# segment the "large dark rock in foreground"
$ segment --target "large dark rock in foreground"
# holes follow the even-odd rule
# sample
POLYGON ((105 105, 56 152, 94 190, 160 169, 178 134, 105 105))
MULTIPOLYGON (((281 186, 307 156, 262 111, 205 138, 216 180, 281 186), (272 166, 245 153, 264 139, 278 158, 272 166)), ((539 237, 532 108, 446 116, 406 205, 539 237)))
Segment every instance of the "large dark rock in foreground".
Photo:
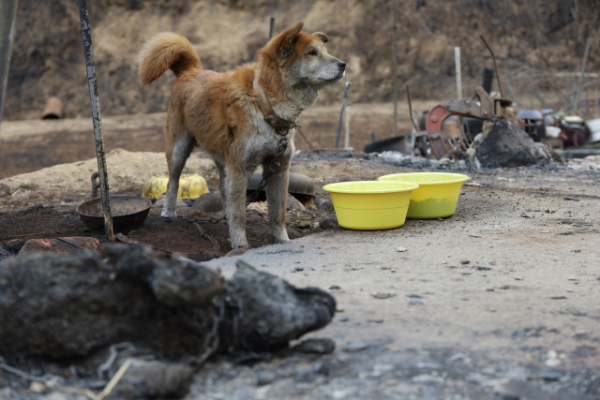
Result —
POLYGON ((225 283, 227 295, 243 301, 239 304, 239 312, 241 316, 237 327, 235 344, 240 350, 269 351, 284 347, 292 340, 310 331, 318 329, 326 325, 334 314, 336 305, 333 297, 316 288, 296 288, 284 280, 271 274, 259 273, 247 264, 238 262, 238 269, 232 280, 225 283))
POLYGON ((244 266, 225 284, 219 273, 187 259, 168 256, 145 246, 119 245, 102 246, 100 254, 87 251, 66 255, 43 252, 25 254, 3 260, 0 264, 0 354, 11 361, 25 357, 45 357, 62 360, 89 355, 92 351, 120 342, 129 342, 139 348, 148 349, 160 357, 171 359, 198 357, 216 342, 208 336, 218 322, 220 349, 259 351, 278 348, 309 331, 327 325, 335 312, 335 300, 327 293, 318 289, 298 289, 278 277, 244 266))
POLYGON ((522 130, 516 122, 504 119, 487 120, 483 126, 483 133, 477 136, 468 152, 472 160, 477 159, 481 167, 491 168, 524 166, 551 162, 552 158, 548 149, 541 144, 535 142, 526 132, 522 130))

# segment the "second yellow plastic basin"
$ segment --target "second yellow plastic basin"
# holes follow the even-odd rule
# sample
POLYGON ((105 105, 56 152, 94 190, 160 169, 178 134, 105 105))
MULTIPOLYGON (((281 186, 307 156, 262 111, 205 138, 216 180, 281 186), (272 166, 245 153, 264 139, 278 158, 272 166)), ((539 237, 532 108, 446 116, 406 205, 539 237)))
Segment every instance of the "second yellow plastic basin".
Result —
MULTIPOLYGON (((195 174, 183 174, 180 179, 177 196, 182 199, 192 199, 200 197, 201 195, 209 192, 209 191, 206 181, 202 176, 195 174)), ((142 191, 142 196, 151 199, 158 199, 161 195, 167 191, 168 181, 168 177, 164 176, 153 176, 145 182, 142 191)))
POLYGON ((355 181, 330 184, 323 187, 331 196, 338 222, 343 228, 361 230, 377 230, 397 228, 404 225, 412 191, 419 187, 417 183, 376 181, 355 181))
POLYGON ((454 173, 432 172, 419 172, 415 173, 402 173, 383 176, 378 178, 379 181, 392 182, 410 182, 419 184, 419 188, 412 192, 410 204, 407 214, 407 218, 420 219, 427 219, 448 217, 454 214, 455 212, 461 189, 463 183, 469 179, 467 175, 454 173))

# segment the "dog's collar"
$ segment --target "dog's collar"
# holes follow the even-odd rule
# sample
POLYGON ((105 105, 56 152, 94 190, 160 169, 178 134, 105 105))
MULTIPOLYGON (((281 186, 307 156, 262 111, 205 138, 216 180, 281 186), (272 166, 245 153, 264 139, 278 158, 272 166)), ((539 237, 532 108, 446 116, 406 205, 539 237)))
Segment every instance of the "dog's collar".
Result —
POLYGON ((295 121, 289 121, 278 116, 271 105, 267 96, 256 78, 253 83, 253 87, 258 95, 258 105, 260 110, 263 115, 264 119, 275 131, 275 132, 281 136, 287 136, 290 130, 297 126, 295 121))

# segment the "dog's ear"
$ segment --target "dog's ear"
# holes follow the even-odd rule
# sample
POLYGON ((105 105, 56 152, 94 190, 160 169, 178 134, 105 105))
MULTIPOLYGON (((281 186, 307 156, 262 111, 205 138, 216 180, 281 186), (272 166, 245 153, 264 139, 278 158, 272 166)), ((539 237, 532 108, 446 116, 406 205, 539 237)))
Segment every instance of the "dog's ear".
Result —
POLYGON ((312 34, 312 35, 318 38, 321 42, 326 43, 330 40, 329 39, 327 35, 321 32, 316 32, 312 34))
POLYGON ((276 45, 279 53, 282 59, 288 58, 292 53, 295 45, 298 40, 301 31, 303 27, 303 22, 301 22, 278 35, 275 39, 277 44, 276 45))

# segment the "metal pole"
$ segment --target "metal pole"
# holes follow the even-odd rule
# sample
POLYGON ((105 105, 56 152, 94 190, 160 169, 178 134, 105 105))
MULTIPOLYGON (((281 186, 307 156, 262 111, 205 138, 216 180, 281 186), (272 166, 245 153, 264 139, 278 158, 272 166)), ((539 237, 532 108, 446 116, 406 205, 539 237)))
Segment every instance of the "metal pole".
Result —
POLYGON ((462 99, 462 92, 461 71, 461 62, 460 47, 456 47, 454 48, 455 58, 456 82, 457 86, 457 99, 460 100, 462 99))
POLYGON ((411 141, 409 146, 408 153, 412 157, 414 154, 414 147, 416 139, 416 135, 420 133, 420 131, 417 126, 415 114, 413 114, 412 104, 409 85, 406 85, 406 90, 409 109, 409 114, 413 128, 413 133, 411 136, 411 141))
POLYGON ((393 22, 392 33, 392 67, 393 83, 392 94, 394 111, 393 118, 393 133, 394 137, 398 136, 397 121, 397 61, 396 38, 396 9, 395 2, 392 1, 392 18, 393 22))
POLYGON ((591 42, 589 38, 586 43, 586 45, 582 62, 580 74, 577 86, 576 85, 575 91, 573 109, 573 114, 575 114, 577 110, 578 106, 578 102, 580 89, 582 84, 583 76, 585 69, 587 59, 591 42))
POLYGON ((585 98, 585 103, 584 120, 587 120, 588 118, 589 97, 589 74, 586 74, 586 78, 585 91, 586 89, 585 98))
POLYGON ((344 115, 346 101, 349 89, 351 85, 351 82, 346 82, 345 86, 345 90, 342 103, 341 109, 338 126, 336 134, 335 143, 334 147, 339 149, 339 143, 341 134, 342 124, 343 119, 344 115))
POLYGON ((497 80, 498 87, 499 93, 500 91, 501 98, 505 98, 504 95, 500 79, 499 72, 497 66, 495 55, 492 49, 487 42, 482 34, 480 34, 480 37, 488 49, 492 57, 497 80))
POLYGON ((7 85, 11 54, 13 40, 14 39, 16 14, 18 2, 17 0, 1 0, 0 3, 0 124, 2 120, 3 107, 7 85))
POLYGON ((311 142, 309 140, 305 135, 301 129, 302 128, 298 125, 296 125, 296 129, 298 132, 308 145, 311 151, 315 149, 311 142))
POLYGON ((511 100, 516 104, 518 103, 516 99, 516 97, 509 79, 507 77, 505 80, 505 84, 507 85, 509 92, 511 100))
POLYGON ((110 204, 108 180, 103 138, 103 131, 102 126, 95 67, 95 61, 93 53, 92 41, 87 0, 78 0, 82 34, 84 53, 86 64, 87 75, 94 129, 96 152, 100 182, 102 206, 104 217, 105 235, 110 242, 114 242, 115 238, 110 204))
MULTIPOLYGON (((455 61, 455 70, 457 90, 457 99, 460 101, 462 98, 462 93, 461 70, 461 64, 460 47, 454 47, 455 61)), ((463 116, 459 116, 459 128, 461 137, 465 137, 464 126, 464 121, 463 116)))
POLYGON ((596 88, 596 109, 594 113, 594 117, 598 118, 598 108, 600 108, 600 86, 599 86, 597 87, 596 88))
POLYGON ((273 37, 274 25, 275 18, 274 17, 270 17, 270 25, 269 36, 269 40, 273 37))
POLYGON ((344 148, 347 149, 349 148, 349 144, 350 126, 350 114, 351 106, 349 103, 347 106, 346 104, 345 117, 345 137, 344 148))

